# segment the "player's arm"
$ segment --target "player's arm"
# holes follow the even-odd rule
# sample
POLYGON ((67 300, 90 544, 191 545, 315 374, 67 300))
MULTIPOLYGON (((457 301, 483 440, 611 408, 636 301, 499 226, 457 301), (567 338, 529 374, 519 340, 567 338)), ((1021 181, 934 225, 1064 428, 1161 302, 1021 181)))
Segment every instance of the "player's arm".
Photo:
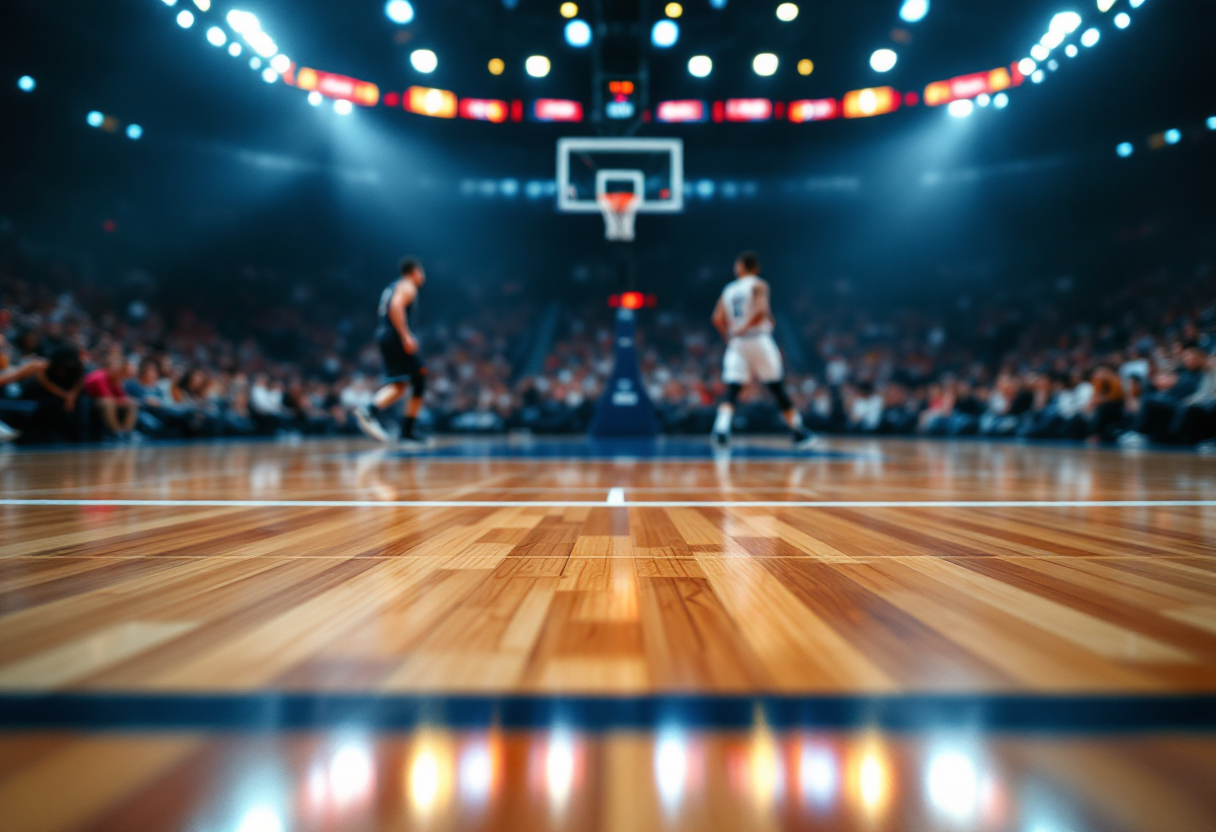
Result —
POLYGON ((757 280, 753 290, 751 315, 746 319, 737 323, 734 328, 733 333, 745 332, 753 327, 771 320, 770 299, 769 287, 766 281, 757 280))
POLYGON ((417 341, 410 331, 406 314, 406 309, 416 296, 416 287, 408 281, 401 281, 395 290, 389 304, 388 313, 389 320, 397 331, 407 353, 412 354, 417 351, 417 341))
POLYGON ((713 324, 720 334, 725 339, 729 339, 729 328, 724 300, 720 297, 716 305, 711 319, 713 324))

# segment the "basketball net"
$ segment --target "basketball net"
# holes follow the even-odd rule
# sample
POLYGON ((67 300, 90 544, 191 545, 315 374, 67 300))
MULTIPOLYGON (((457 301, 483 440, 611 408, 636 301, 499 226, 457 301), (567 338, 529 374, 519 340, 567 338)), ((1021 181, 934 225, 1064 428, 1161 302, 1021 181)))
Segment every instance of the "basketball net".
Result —
POLYGON ((641 201, 637 194, 629 192, 610 192, 598 196, 597 200, 605 221, 605 239, 612 241, 633 241, 635 237, 635 220, 641 201))

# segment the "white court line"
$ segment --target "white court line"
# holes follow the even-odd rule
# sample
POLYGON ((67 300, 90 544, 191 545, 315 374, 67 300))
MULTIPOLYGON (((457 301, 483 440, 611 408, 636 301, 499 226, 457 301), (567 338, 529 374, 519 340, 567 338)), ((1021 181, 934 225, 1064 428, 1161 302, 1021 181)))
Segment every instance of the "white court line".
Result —
POLYGON ((1072 508, 1216 507, 1216 500, 1117 500, 1095 501, 1064 500, 1052 501, 624 501, 443 501, 435 501, 243 500, 35 499, 0 499, 0 506, 157 507, 306 508, 456 508, 465 507, 510 508, 547 507, 564 508, 603 507, 692 508, 704 507, 727 508, 1072 508))
POLYGON ((609 490, 607 497, 606 503, 610 505, 625 505, 625 489, 621 487, 614 487, 609 490))

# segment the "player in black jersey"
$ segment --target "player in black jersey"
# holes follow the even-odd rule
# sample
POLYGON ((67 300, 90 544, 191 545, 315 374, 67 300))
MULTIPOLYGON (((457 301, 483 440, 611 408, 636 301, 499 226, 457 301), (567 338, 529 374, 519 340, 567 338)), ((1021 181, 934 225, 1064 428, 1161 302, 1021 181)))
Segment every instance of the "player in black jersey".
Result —
POLYGON ((389 408, 405 395, 407 388, 411 389, 401 433, 402 442, 420 442, 415 430, 416 419, 422 407, 428 373, 419 356, 419 345, 410 328, 412 313, 416 310, 420 288, 425 282, 425 272, 420 260, 406 256, 399 263, 400 278, 383 291, 379 306, 376 338, 385 366, 385 385, 375 394, 372 407, 359 407, 355 412, 356 420, 365 434, 381 442, 389 442, 389 437, 379 419, 380 412, 389 408))

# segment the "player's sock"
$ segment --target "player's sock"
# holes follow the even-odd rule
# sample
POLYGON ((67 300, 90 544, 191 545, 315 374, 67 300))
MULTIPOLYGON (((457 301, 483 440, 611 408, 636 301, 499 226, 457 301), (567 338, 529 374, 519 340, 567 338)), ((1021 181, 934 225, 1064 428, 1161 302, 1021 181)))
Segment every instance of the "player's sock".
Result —
POLYGON ((733 417, 733 408, 722 404, 718 409, 713 429, 713 434, 720 435, 729 436, 733 417))

